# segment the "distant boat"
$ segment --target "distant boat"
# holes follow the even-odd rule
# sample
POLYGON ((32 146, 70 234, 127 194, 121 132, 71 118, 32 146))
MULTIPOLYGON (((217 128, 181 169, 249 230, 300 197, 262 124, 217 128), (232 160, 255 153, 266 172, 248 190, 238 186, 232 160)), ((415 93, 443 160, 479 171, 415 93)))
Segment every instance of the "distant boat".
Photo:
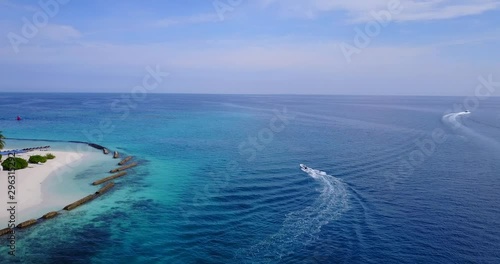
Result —
POLYGON ((17 118, 17 121, 21 121, 22 120, 20 116, 17 116, 16 120, 17 118))
POLYGON ((468 114, 471 112, 468 110, 463 111, 468 114))

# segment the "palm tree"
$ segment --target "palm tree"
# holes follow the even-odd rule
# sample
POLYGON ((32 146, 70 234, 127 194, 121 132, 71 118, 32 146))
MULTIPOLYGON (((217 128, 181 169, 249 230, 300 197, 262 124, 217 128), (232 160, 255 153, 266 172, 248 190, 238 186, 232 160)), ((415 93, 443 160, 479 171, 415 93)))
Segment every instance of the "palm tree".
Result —
POLYGON ((6 139, 5 138, 2 133, 2 131, 0 131, 0 150, 4 148, 5 146, 5 141, 2 139, 6 139))

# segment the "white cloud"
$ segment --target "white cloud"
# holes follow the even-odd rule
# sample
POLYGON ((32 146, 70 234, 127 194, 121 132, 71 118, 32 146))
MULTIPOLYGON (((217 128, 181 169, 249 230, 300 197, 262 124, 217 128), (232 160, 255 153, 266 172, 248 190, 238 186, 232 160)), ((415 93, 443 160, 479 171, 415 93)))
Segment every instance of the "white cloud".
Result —
POLYGON ((433 4, 420 6, 420 4, 412 2, 413 3, 408 3, 407 12, 403 12, 400 16, 396 17, 397 20, 405 21, 426 20, 432 20, 449 19, 459 17, 474 15, 478 15, 488 11, 496 10, 500 5, 498 1, 469 1, 469 3, 459 3, 439 5, 439 1, 435 1, 433 4))
POLYGON ((0 6, 3 6, 12 9, 17 9, 30 12, 33 12, 38 10, 36 6, 20 4, 6 0, 0 0, 0 6))
POLYGON ((53 24, 49 24, 46 26, 40 29, 40 35, 43 39, 58 42, 65 42, 77 39, 79 39, 82 35, 80 32, 73 27, 68 25, 53 24))
MULTIPOLYGON (((386 9, 391 0, 260 0, 260 5, 264 7, 277 7, 287 15, 308 18, 314 18, 320 14, 325 12, 338 11, 346 11, 353 22, 360 22, 372 19, 369 12, 386 9)), ((428 0, 424 1, 414 0, 398 0, 404 9, 400 14, 394 17, 395 20, 400 21, 433 20, 449 19, 466 16, 481 14, 485 12, 499 9, 500 5, 500 1, 496 0, 428 0)))
POLYGON ((200 15, 189 16, 183 17, 174 17, 162 19, 156 21, 155 26, 162 27, 168 27, 180 25, 184 25, 197 24, 210 22, 214 22, 218 21, 218 17, 214 14, 202 14, 200 15))

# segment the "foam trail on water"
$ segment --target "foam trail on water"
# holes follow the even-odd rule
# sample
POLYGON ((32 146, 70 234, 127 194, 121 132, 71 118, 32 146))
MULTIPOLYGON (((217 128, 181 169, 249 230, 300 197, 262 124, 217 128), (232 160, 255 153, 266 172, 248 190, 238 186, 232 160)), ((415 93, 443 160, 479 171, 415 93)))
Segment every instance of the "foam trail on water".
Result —
POLYGON ((292 253, 300 247, 310 244, 317 236, 323 226, 336 219, 348 208, 347 190, 345 185, 341 180, 329 175, 325 172, 306 167, 301 164, 302 170, 315 180, 320 184, 319 195, 311 205, 301 210, 289 213, 286 217, 280 230, 263 241, 247 249, 242 250, 237 253, 236 258, 242 258, 243 262, 248 261, 254 263, 258 263, 275 262, 283 257, 292 253))
POLYGON ((489 144, 495 145, 496 147, 500 147, 500 143, 490 138, 478 133, 470 128, 464 125, 461 121, 461 117, 465 116, 470 115, 470 112, 466 111, 467 112, 460 112, 447 114, 442 117, 442 121, 447 125, 454 130, 481 140, 489 144))
POLYGON ((459 129, 471 131, 473 131, 463 125, 458 119, 462 116, 468 115, 471 113, 469 112, 456 112, 458 113, 453 113, 447 114, 442 117, 443 122, 448 125, 452 127, 451 128, 455 129, 459 129))

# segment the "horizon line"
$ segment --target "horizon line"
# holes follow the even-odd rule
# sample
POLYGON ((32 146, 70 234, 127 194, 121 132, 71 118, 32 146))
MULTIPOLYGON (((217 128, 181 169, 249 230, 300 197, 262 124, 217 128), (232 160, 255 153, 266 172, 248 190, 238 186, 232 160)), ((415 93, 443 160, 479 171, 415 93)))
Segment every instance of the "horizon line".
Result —
MULTIPOLYGON (((149 92, 145 94, 168 95, 166 94, 175 95, 221 95, 244 96, 367 96, 398 97, 464 97, 475 96, 473 95, 433 95, 411 94, 407 95, 401 94, 323 94, 289 93, 227 93, 192 93, 170 92, 149 92)), ((25 91, 13 92, 7 91, 9 92, 1 92, 4 94, 110 94, 108 95, 117 94, 129 94, 132 92, 55 92, 41 92, 25 91)), ((491 95, 488 97, 500 97, 500 95, 491 95)))

